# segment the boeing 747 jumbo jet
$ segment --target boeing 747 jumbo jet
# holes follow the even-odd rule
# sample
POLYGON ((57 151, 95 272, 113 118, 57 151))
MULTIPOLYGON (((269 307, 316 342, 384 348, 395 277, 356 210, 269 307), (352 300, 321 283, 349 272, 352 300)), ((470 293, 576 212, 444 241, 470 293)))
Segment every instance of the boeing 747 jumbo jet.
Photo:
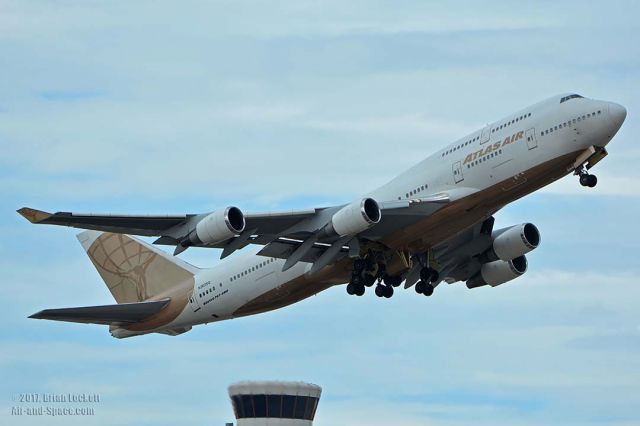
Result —
POLYGON ((540 235, 536 226, 528 222, 494 230, 494 214, 509 203, 535 191, 570 173, 578 176, 580 185, 594 188, 598 179, 588 171, 608 154, 605 148, 626 119, 626 108, 615 103, 584 98, 576 94, 562 94, 520 110, 467 135, 415 165, 381 187, 348 204, 297 211, 245 214, 233 205, 210 213, 163 216, 102 215, 61 212, 52 214, 25 207, 17 211, 32 223, 70 226, 88 229, 77 236, 117 302, 113 305, 41 310, 33 318, 109 325, 112 336, 120 338, 156 332, 175 336, 190 330, 193 325, 219 321, 270 311, 295 303, 338 284, 347 283, 346 292, 361 297, 367 287, 375 286, 376 296, 389 298, 404 281, 404 288, 414 287, 417 294, 431 296, 440 283, 466 282, 466 287, 499 286, 527 272, 526 254, 540 245, 540 235), (175 257, 189 247, 221 248, 223 258, 249 245, 257 246, 207 269, 199 269, 175 257), (176 246, 173 256, 128 234, 158 237, 153 244, 176 246))

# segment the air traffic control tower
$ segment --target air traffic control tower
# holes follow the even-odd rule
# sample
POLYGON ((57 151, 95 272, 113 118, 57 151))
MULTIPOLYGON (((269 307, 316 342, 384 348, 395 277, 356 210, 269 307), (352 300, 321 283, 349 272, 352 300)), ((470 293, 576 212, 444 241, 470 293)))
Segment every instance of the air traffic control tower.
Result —
POLYGON ((264 381, 247 381, 233 384, 229 386, 229 393, 237 421, 237 426, 311 426, 316 412, 321 393, 321 386, 300 382, 264 381))

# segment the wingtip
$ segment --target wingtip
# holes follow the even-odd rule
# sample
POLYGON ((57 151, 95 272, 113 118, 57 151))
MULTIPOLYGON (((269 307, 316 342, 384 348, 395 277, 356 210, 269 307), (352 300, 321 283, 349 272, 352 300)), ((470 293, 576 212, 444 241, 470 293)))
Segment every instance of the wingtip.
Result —
POLYGON ((24 207, 16 211, 30 222, 36 224, 41 222, 47 219, 53 215, 47 212, 26 207, 24 207))
POLYGON ((39 311, 29 316, 28 318, 33 319, 42 319, 42 314, 43 316, 44 311, 39 311))

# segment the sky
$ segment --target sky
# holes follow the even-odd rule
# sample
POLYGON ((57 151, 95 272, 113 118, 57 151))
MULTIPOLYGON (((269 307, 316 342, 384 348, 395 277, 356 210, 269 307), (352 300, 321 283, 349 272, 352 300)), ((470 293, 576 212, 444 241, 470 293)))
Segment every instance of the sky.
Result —
MULTIPOLYGON (((408 1, 247 1, 172 2, 24 1, 0 0, 0 268, 3 272, 0 300, 0 416, 2 424, 23 425, 220 425, 234 420, 226 388, 237 380, 303 380, 324 387, 315 425, 637 425, 640 421, 640 312, 638 211, 640 207, 639 133, 640 7, 633 1, 444 2, 408 1), (198 213, 235 204, 247 212, 322 206, 346 202, 379 186, 439 148, 520 108, 565 91, 622 103, 628 110, 627 121, 608 148, 610 155, 593 169, 600 181, 595 189, 582 188, 571 175, 503 209, 496 216, 498 227, 532 221, 542 232, 542 245, 530 255, 527 275, 499 287, 468 290, 461 284, 441 285, 430 299, 402 290, 390 299, 348 297, 342 285, 292 306, 262 315, 197 327, 182 336, 150 335, 116 341, 103 326, 30 320, 28 315, 45 308, 110 304, 113 300, 69 228, 32 226, 14 212, 23 205, 50 211, 141 213, 198 213), (100 394, 93 417, 11 416, 17 394, 100 394)), ((181 257, 201 267, 214 265, 219 256, 218 250, 190 249, 181 257)))

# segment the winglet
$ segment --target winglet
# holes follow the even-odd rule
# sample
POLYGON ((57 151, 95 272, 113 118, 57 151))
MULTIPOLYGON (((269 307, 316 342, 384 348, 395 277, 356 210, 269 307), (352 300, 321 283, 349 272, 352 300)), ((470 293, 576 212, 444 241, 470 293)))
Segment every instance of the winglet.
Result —
POLYGON ((26 207, 24 207, 16 211, 21 215, 32 223, 36 224, 41 222, 51 217, 53 214, 46 212, 26 207))

